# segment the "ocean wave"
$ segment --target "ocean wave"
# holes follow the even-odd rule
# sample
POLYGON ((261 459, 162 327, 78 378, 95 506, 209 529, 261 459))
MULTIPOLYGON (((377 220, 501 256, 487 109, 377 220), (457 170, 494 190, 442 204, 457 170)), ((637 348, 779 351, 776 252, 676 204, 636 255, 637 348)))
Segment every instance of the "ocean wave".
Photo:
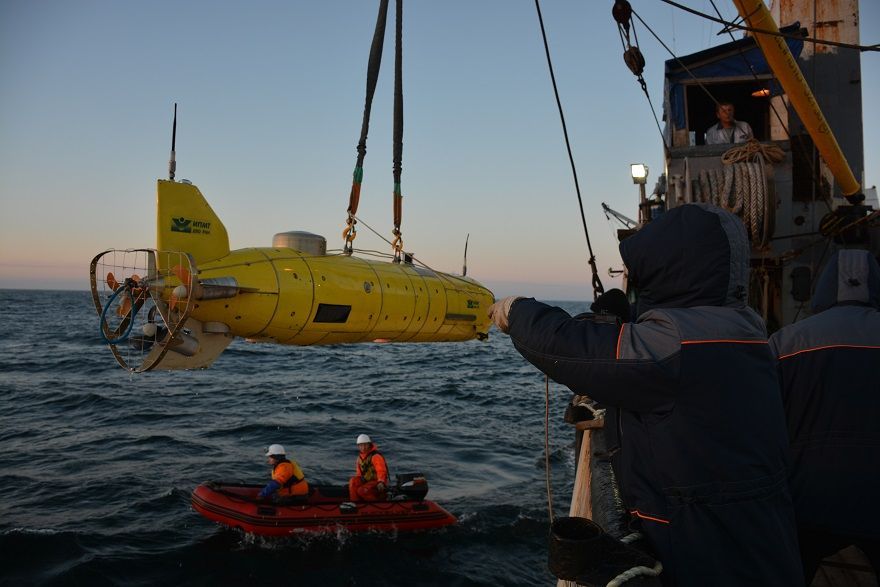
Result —
MULTIPOLYGON (((0 549, 13 564, 0 569, 0 583, 145 584, 259 583, 277 580, 278 569, 294 568, 303 583, 329 585, 453 585, 550 583, 545 563, 547 522, 543 448, 544 378, 521 359, 506 337, 493 335, 489 341, 458 344, 368 344, 321 347, 285 347, 234 342, 211 369, 191 372, 152 372, 134 376, 118 367, 105 345, 96 340, 97 320, 90 296, 81 292, 0 292, 0 304, 17 323, 30 325, 23 333, 0 323, 0 391, 7 400, 0 415, 0 485, 4 492, 4 515, 0 523, 0 549), (224 529, 191 510, 190 491, 202 481, 225 478, 263 484, 270 476, 264 453, 266 445, 280 442, 295 457, 310 480, 343 485, 355 470, 356 436, 371 433, 388 460, 391 474, 421 471, 430 482, 429 496, 459 518, 458 526, 426 534, 346 533, 267 540, 224 529), (59 313, 72 327, 56 333, 59 313)), ((559 422, 569 393, 551 382, 551 462, 554 497, 564 500, 573 483, 572 430, 559 422)))

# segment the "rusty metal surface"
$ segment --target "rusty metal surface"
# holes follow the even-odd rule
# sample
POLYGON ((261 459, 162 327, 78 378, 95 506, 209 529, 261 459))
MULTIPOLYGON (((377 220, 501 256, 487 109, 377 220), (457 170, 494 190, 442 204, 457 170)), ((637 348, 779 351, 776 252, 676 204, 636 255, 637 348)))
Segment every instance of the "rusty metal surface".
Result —
MULTIPOLYGON (((779 25, 786 25, 797 21, 808 30, 809 36, 821 39, 855 44, 859 44, 859 0, 823 0, 819 3, 812 0, 774 0, 771 12, 779 25)), ((839 47, 816 44, 815 53, 835 53, 841 50, 839 47)), ((812 44, 806 43, 802 57, 808 60, 814 51, 812 44)))

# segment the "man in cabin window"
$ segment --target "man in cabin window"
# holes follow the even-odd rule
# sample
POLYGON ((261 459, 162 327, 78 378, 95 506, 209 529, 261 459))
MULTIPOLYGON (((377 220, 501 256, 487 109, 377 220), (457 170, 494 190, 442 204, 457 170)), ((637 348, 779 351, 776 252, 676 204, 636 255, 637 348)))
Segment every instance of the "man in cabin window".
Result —
POLYGON ((349 496, 351 501, 380 501, 385 499, 388 482, 388 473, 386 461, 368 435, 360 434, 357 439, 359 453, 356 463, 356 474, 349 480, 349 496))
POLYGON ((615 409, 618 449, 610 451, 624 505, 664 566, 660 578, 665 586, 799 586, 803 584, 794 513, 787 484, 788 441, 775 364, 762 320, 747 304, 750 247, 742 221, 729 212, 707 204, 684 204, 665 213, 620 243, 621 256, 628 270, 629 285, 639 294, 631 323, 576 320, 563 310, 526 298, 507 297, 490 307, 490 316, 503 332, 508 332, 517 350, 544 373, 576 394, 585 395, 615 409))
POLYGON ((716 116, 718 119, 718 123, 710 127, 706 132, 706 144, 710 145, 717 144, 724 144, 743 143, 754 137, 753 132, 750 126, 747 122, 735 120, 735 110, 733 104, 729 102, 719 102, 716 107, 716 116))
POLYGON ((880 516, 875 502, 880 493, 880 369, 880 266, 867 250, 841 250, 831 259, 819 278, 812 302, 813 316, 782 328, 770 338, 771 349, 778 358, 778 369, 791 446, 790 486, 796 513, 805 578, 812 579, 821 559, 854 543, 869 557, 876 573, 880 568, 880 516))
POLYGON ((274 444, 267 448, 266 456, 269 464, 272 468, 271 481, 259 492, 258 499, 281 498, 288 498, 296 496, 307 496, 309 492, 309 487, 302 471, 296 462, 287 458, 284 447, 278 444, 274 444))

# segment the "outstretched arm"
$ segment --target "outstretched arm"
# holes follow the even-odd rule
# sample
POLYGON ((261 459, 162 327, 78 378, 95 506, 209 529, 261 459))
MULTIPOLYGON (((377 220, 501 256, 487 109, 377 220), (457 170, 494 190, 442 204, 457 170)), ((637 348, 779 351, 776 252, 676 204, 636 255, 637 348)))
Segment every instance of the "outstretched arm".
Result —
POLYGON ((651 411, 671 404, 669 380, 677 364, 649 357, 642 359, 622 359, 617 356, 621 336, 627 335, 626 329, 632 328, 632 324, 620 325, 613 323, 574 319, 564 310, 529 299, 520 299, 511 304, 508 318, 510 335, 517 350, 530 362, 555 381, 568 387, 576 394, 589 396, 596 400, 609 405, 637 411, 651 411))

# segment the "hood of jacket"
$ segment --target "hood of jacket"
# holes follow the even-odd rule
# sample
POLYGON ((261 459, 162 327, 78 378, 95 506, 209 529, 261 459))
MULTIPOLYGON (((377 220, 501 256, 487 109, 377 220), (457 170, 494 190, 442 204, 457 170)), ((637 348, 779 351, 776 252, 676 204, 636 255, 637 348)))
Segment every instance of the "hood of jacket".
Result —
POLYGON ((749 256, 750 249, 744 225, 738 217, 718 207, 706 204, 686 204, 670 210, 619 244, 621 256, 627 268, 629 282, 638 292, 636 316, 652 309, 709 306, 744 307, 747 301, 749 256))
POLYGON ((817 313, 839 304, 845 303, 866 305, 880 308, 880 266, 868 250, 840 250, 830 259, 820 276, 811 303, 812 313, 817 313))

